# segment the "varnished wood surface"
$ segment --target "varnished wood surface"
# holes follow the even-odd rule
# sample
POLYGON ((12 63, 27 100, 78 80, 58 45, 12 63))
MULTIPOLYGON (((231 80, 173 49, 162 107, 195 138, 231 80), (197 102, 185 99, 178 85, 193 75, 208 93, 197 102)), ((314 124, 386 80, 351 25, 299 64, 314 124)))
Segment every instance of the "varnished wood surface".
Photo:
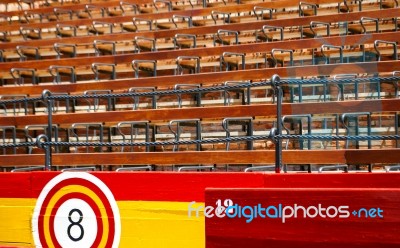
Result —
MULTIPOLYGON (((132 121, 157 121, 181 119, 188 119, 198 118, 202 119, 211 118, 217 118, 240 117, 244 116, 263 117, 265 116, 272 117, 276 116, 276 105, 272 104, 260 104, 256 105, 202 107, 196 108, 177 108, 153 110, 137 110, 115 111, 87 113, 54 114, 52 118, 53 124, 64 125, 69 125, 75 123, 84 123, 103 122, 114 123, 127 120, 132 121)), ((400 99, 384 99, 382 100, 373 100, 334 102, 302 103, 297 103, 293 104, 287 103, 283 104, 282 111, 282 115, 313 114, 330 114, 341 113, 364 112, 394 112, 400 110, 400 99)), ((48 120, 47 115, 28 115, 26 116, 5 116, 0 119, 0 125, 6 126, 11 125, 19 127, 32 124, 47 124, 48 120)))
MULTIPOLYGON (((32 41, 32 40, 27 41, 4 43, 0 43, 0 49, 12 49, 19 45, 27 45, 40 47, 43 46, 52 46, 55 42, 64 43, 77 44, 92 43, 96 39, 116 41, 121 40, 131 40, 135 36, 140 36, 157 39, 162 38, 174 37, 175 34, 211 34, 215 33, 220 29, 226 29, 238 31, 251 30, 259 30, 264 25, 281 26, 279 27, 292 26, 294 22, 297 25, 309 25, 311 21, 318 21, 334 23, 337 22, 356 21, 363 17, 367 16, 373 18, 392 18, 400 15, 400 9, 388 9, 384 10, 375 10, 327 15, 303 17, 284 19, 263 20, 257 21, 255 17, 253 22, 230 24, 206 26, 204 27, 195 27, 183 29, 148 31, 143 31, 135 33, 123 33, 107 34, 99 36, 87 36, 64 38, 45 39, 32 41)), ((91 26, 93 21, 107 21, 112 23, 125 22, 132 22, 132 16, 124 16, 122 17, 113 17, 109 20, 110 17, 99 19, 93 19, 85 20, 85 19, 60 22, 60 24, 65 24, 78 26, 80 25, 91 26)), ((158 18, 171 18, 173 14, 191 16, 196 14, 191 11, 176 11, 174 12, 165 12, 157 14, 158 18), (168 16, 158 16, 159 15, 170 15, 168 16)), ((36 23, 32 24, 27 24, 23 27, 37 28, 54 27, 54 23, 36 23)), ((137 16, 146 19, 154 19, 154 14, 142 14, 137 16)), ((220 7, 215 7, 216 10, 230 13, 229 6, 219 10, 220 7)), ((19 30, 19 25, 17 29, 11 25, 4 27, 6 32, 7 29, 14 30, 19 30)), ((210 15, 213 8, 206 8, 210 15)), ((250 5, 248 11, 251 11, 253 5, 250 5)), ((239 12, 241 11, 233 10, 230 12, 239 12)), ((246 5, 237 5, 242 7, 246 5)))
MULTIPOLYGON (((173 164, 177 165, 192 164, 275 164, 275 150, 256 150, 254 151, 232 151, 174 152, 157 152, 121 153, 117 152, 109 153, 53 153, 52 158, 53 166, 88 165, 110 165, 133 164, 148 164, 169 165, 173 164)), ((283 151, 283 164, 343 164, 388 163, 392 164, 400 162, 400 149, 370 149, 368 150, 290 150, 283 151)), ((0 156, 0 166, 10 166, 23 167, 44 164, 44 154, 23 155, 8 155, 0 156)))
MULTIPOLYGON (((180 83, 189 84, 211 84, 216 83, 220 84, 226 81, 230 81, 234 79, 238 81, 253 80, 269 80, 274 74, 278 74, 282 78, 292 77, 313 76, 332 75, 352 73, 358 74, 369 73, 367 74, 380 73, 389 73, 398 70, 400 65, 400 61, 383 61, 379 62, 369 62, 361 63, 302 66, 271 68, 258 69, 207 73, 165 76, 141 78, 135 79, 136 78, 84 82, 65 84, 30 85, 18 86, 10 86, 0 87, 2 94, 17 94, 40 95, 46 89, 52 92, 83 92, 87 90, 91 90, 95 87, 98 90, 104 89, 113 90, 125 90, 131 87, 155 87, 162 87, 173 86, 180 83)), ((110 60, 114 59, 111 55, 106 57, 110 60)), ((68 60, 62 60, 65 61, 64 65, 68 65, 68 60)), ((33 61, 29 66, 35 66, 33 61)))
POLYGON ((268 53, 273 49, 280 49, 289 47, 292 49, 308 49, 313 48, 320 49, 321 45, 328 44, 338 46, 350 45, 359 43, 372 45, 375 40, 383 40, 395 42, 400 42, 400 35, 396 32, 389 32, 387 33, 379 33, 371 34, 367 36, 363 35, 349 35, 344 39, 341 37, 327 37, 311 39, 291 40, 282 41, 267 43, 261 43, 247 44, 224 46, 175 50, 170 50, 153 52, 135 53, 102 56, 98 57, 94 56, 62 59, 53 59, 39 60, 17 61, 1 63, 0 71, 7 72, 12 68, 34 68, 38 70, 47 70, 51 65, 66 66, 81 66, 85 65, 89 66, 93 63, 108 63, 119 64, 130 63, 134 60, 152 60, 175 59, 180 56, 196 56, 200 57, 207 56, 219 56, 226 52, 257 53, 268 53))

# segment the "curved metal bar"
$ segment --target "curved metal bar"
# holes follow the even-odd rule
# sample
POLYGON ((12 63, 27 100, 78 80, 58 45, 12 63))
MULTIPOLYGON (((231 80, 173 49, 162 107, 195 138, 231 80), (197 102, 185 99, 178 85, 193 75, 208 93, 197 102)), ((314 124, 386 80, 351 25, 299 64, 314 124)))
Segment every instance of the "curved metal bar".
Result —
POLYGON ((335 170, 343 169, 346 174, 348 171, 348 165, 333 165, 331 166, 323 166, 319 167, 318 172, 321 173, 324 171, 328 170, 332 170, 337 169, 335 170))

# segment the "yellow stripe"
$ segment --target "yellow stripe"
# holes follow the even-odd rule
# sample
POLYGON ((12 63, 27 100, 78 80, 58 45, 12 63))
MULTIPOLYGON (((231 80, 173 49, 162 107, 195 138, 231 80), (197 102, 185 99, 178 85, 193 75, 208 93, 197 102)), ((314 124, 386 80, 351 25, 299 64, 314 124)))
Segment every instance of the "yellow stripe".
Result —
POLYGON ((36 203, 36 199, 26 198, 0 198, 0 245, 25 246, 33 246, 33 240, 31 228, 31 220, 34 207, 36 203))
POLYGON ((60 198, 67 194, 72 193, 78 192, 84 194, 88 196, 93 200, 100 210, 101 217, 103 224, 103 235, 99 247, 105 247, 107 241, 107 237, 109 232, 108 221, 108 217, 103 203, 99 197, 90 189, 84 186, 78 185, 69 185, 62 188, 54 194, 48 204, 44 217, 44 229, 45 239, 50 248, 55 246, 51 241, 50 233, 49 231, 49 227, 51 211, 54 205, 58 202, 60 198))
MULTIPOLYGON (((195 217, 195 212, 192 213, 192 217, 188 217, 188 208, 189 202, 170 202, 148 201, 117 201, 120 212, 121 220, 121 239, 119 248, 135 247, 150 248, 154 247, 177 248, 205 248, 205 223, 202 211, 199 218, 195 217)), ((36 199, 32 199, 0 198, 0 244, 4 244, 18 246, 33 247, 33 241, 31 227, 31 220, 34 207, 36 203, 36 199)), ((197 203, 191 207, 205 206, 203 203, 197 203)))
MULTIPOLYGON (((204 215, 201 213, 199 218, 196 217, 194 212, 192 217, 188 217, 188 202, 164 202, 142 201, 117 201, 120 212, 122 226, 121 229, 121 238, 120 247, 139 247, 150 248, 154 247, 175 248, 205 248, 205 226, 204 215)), ((196 204, 192 207, 204 206, 204 204, 196 204)))

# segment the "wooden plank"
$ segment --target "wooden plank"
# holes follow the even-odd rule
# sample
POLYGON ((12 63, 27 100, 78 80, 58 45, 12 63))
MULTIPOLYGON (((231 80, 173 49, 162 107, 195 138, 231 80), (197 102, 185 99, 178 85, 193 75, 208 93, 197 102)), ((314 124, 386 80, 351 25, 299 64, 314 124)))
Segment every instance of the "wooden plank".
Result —
POLYGON ((306 114, 326 114, 343 113, 366 112, 397 112, 399 106, 399 102, 395 101, 390 101, 396 99, 383 99, 381 100, 365 100, 361 101, 355 100, 347 101, 325 102, 303 103, 292 104, 284 103, 282 109, 283 115, 306 114))
MULTIPOLYGON (((256 150, 254 151, 209 151, 195 152, 197 151, 178 152, 122 153, 118 152, 108 153, 53 153, 52 158, 53 166, 84 165, 110 165, 133 164, 183 165, 192 164, 275 164, 275 150, 256 150)), ((359 150, 287 150, 283 151, 283 164, 290 164, 363 164, 367 162, 390 163, 400 163, 400 149, 371 149, 367 151, 359 150)), ((44 155, 36 155, 8 155, 0 156, 0 166, 17 166, 44 165, 44 155)))
MULTIPOLYGON (((367 74, 391 72, 398 70, 400 65, 400 61, 382 61, 378 62, 373 62, 342 64, 316 65, 310 66, 301 66, 257 69, 234 71, 193 74, 165 76, 141 78, 134 78, 124 79, 81 82, 73 84, 46 85, 12 86, 1 87, 2 94, 18 94, 39 95, 46 89, 52 92, 83 92, 95 88, 98 90, 125 90, 131 87, 153 86, 157 87, 172 86, 179 83, 190 84, 206 84, 220 83, 234 79, 238 81, 243 80, 251 80, 255 81, 263 79, 270 79, 273 75, 278 74, 283 78, 288 77, 313 76, 346 74, 350 71, 355 74, 369 73, 367 74)), ((75 62, 71 59, 62 60, 64 65, 75 62)), ((35 68, 35 63, 28 63, 26 67, 35 68)), ((91 58, 86 58, 87 61, 91 61, 91 58)), ((9 67, 12 64, 8 63, 9 67)))
MULTIPOLYGON (((58 3, 59 2, 54 3, 50 3, 54 5, 46 6, 42 6, 39 8, 19 10, 10 11, 6 12, 2 12, 8 16, 16 16, 25 14, 30 15, 36 14, 40 15, 41 14, 45 14, 54 13, 54 8, 61 9, 76 11, 79 10, 85 10, 85 6, 88 4, 95 6, 104 7, 116 7, 120 5, 120 1, 114 1, 83 1, 79 3, 68 2, 64 2, 64 4, 58 3)), ((123 2, 128 2, 133 3, 139 1, 128 0, 123 2)), ((11 2, 17 3, 17 1, 15 0, 11 0, 11 2)), ((45 1, 34 1, 43 3, 45 1)), ((149 0, 145 0, 145 1, 150 2, 149 0)))
POLYGON ((206 199, 205 206, 211 207, 214 216, 206 219, 206 248, 229 247, 264 247, 275 248, 279 247, 318 248, 322 247, 329 248, 337 247, 354 248, 399 247, 400 240, 396 234, 400 220, 399 214, 400 188, 367 189, 363 188, 322 188, 317 187, 305 189, 304 188, 226 189, 206 189, 206 199), (226 213, 224 217, 216 217, 215 212, 218 200, 224 201, 230 198, 233 207, 231 213, 226 213), (247 208, 244 212, 239 206, 247 208), (267 212, 264 208, 269 208, 267 212))
POLYGON ((291 49, 303 49, 320 48, 322 44, 328 44, 337 46, 341 46, 359 44, 372 44, 376 40, 385 40, 395 42, 400 42, 400 38, 397 32, 389 32, 385 33, 375 33, 367 36, 363 35, 349 35, 344 39, 338 36, 334 37, 326 37, 310 39, 293 40, 289 40, 265 43, 258 43, 211 47, 176 50, 170 50, 147 53, 121 54, 104 56, 98 57, 94 56, 63 59, 54 59, 19 61, 8 62, 2 63, 1 71, 8 72, 12 68, 34 68, 38 70, 47 70, 51 65, 66 66, 76 65, 83 66, 89 66, 93 63, 104 63, 121 64, 130 63, 134 60, 156 60, 175 59, 180 56, 196 56, 200 57, 219 56, 226 52, 235 52, 239 51, 242 53, 268 53, 273 49, 291 47, 291 49))
MULTIPOLYGON (((197 118, 201 119, 251 116, 256 117, 276 117, 276 104, 259 104, 257 105, 223 106, 192 108, 178 108, 150 110, 135 110, 82 113, 55 114, 52 118, 53 124, 64 125, 69 125, 73 123, 88 123, 94 122, 111 123, 115 123, 128 120, 133 121, 161 121, 179 119, 197 118)), ((298 103, 293 104, 287 103, 283 103, 282 115, 311 114, 325 114, 363 112, 396 112, 400 107, 400 99, 383 99, 381 100, 366 100, 362 101, 352 100, 341 102, 298 103)), ((29 115, 25 116, 5 116, 0 119, 0 125, 11 125, 19 127, 34 124, 48 124, 48 119, 47 115, 29 115)))
MULTIPOLYGON (((270 108, 261 105, 257 106, 242 106, 220 107, 194 108, 170 109, 148 110, 119 111, 107 112, 86 113, 66 114, 61 114, 53 115, 53 124, 70 124, 78 122, 112 122, 112 123, 129 120, 132 121, 148 120, 152 121, 163 120, 199 118, 216 118, 231 117, 248 116, 249 112, 256 115, 261 114, 261 116, 272 114, 274 114, 276 108, 270 108)), ((8 125, 23 126, 35 123, 36 124, 47 124, 47 115, 32 116, 18 117, 8 117, 0 118, 0 125, 8 125)))
POLYGON ((242 163, 246 164, 253 163, 273 163, 274 159, 274 152, 272 151, 253 152, 243 151, 237 151, 231 152, 222 151, 220 152, 167 152, 143 153, 119 153, 97 154, 73 155, 75 154, 53 154, 53 165, 70 164, 82 165, 85 164, 108 164, 112 165, 129 164, 162 164, 166 165, 174 164, 178 165, 193 164, 198 164, 202 163, 207 164, 221 163, 238 164, 242 163))
POLYGON ((398 149, 389 150, 391 149, 387 150, 383 150, 378 154, 371 154, 369 150, 351 150, 347 151, 345 156, 346 158, 347 163, 352 164, 367 164, 380 163, 380 161, 383 161, 391 163, 391 162, 398 163, 399 160, 397 156, 400 155, 397 153, 398 149), (393 161, 398 161, 396 162, 393 161))
POLYGON ((44 155, 38 154, 29 154, 31 155, 25 154, 19 154, 17 155, 8 155, 0 156, 0 166, 13 166, 15 165, 20 167, 37 166, 35 165, 40 166, 44 165, 44 155))

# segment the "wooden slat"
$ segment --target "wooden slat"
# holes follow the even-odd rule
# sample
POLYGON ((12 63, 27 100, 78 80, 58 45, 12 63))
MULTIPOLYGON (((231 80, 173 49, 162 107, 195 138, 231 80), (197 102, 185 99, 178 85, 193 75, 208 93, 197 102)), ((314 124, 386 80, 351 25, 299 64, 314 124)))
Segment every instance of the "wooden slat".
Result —
MULTIPOLYGON (((255 81, 259 79, 270 79, 275 73, 282 77, 311 76, 329 75, 355 73, 366 73, 370 74, 396 71, 400 66, 400 61, 382 61, 380 62, 373 62, 342 64, 316 65, 312 66, 302 66, 259 69, 209 73, 193 74, 153 77, 134 79, 104 80, 100 81, 82 82, 74 84, 46 85, 1 87, 2 94, 20 94, 39 95, 46 89, 52 92, 83 92, 95 88, 99 90, 103 89, 108 90, 119 90, 128 89, 131 87, 147 87, 154 86, 158 87, 165 86, 173 86, 180 83, 189 84, 205 84, 220 83, 234 79, 238 81, 243 80, 251 80, 255 81)), ((73 63, 72 59, 66 59, 64 64, 73 63)), ((35 67, 34 62, 30 66, 35 67)))
MULTIPOLYGON (((53 166, 84 165, 109 165, 132 164, 157 164, 161 165, 168 164, 247 164, 275 164, 275 150, 270 150, 260 151, 214 151, 192 152, 172 152, 130 153, 88 153, 84 154, 76 153, 52 154, 53 166)), ((354 164, 377 163, 400 163, 400 149, 371 149, 369 150, 289 150, 283 151, 283 164, 354 164)), ((44 163, 44 155, 5 155, 0 157, 0 166, 19 166, 40 165, 44 163)))
POLYGON ((31 155, 25 154, 20 154, 16 155, 8 155, 0 156, 0 166, 14 166, 18 167, 37 166, 35 165, 40 166, 44 165, 44 155, 38 154, 29 154, 31 155))
MULTIPOLYGON (((260 104, 258 105, 225 106, 194 108, 182 108, 150 110, 111 111, 107 112, 79 113, 57 114, 52 116, 53 124, 66 125, 74 123, 86 123, 103 122, 114 123, 127 120, 134 121, 158 121, 180 119, 189 119, 198 118, 202 119, 209 118, 224 118, 228 117, 259 116, 276 117, 276 105, 272 104, 260 104)), ((400 99, 384 99, 380 100, 369 100, 359 101, 355 100, 340 102, 299 103, 292 104, 288 103, 283 104, 282 111, 282 115, 309 114, 327 114, 340 113, 363 112, 394 112, 400 110, 400 99)), ((37 124, 48 124, 48 119, 47 115, 29 115, 27 116, 5 116, 0 119, 0 125, 10 125, 22 127, 26 125, 37 124)))

